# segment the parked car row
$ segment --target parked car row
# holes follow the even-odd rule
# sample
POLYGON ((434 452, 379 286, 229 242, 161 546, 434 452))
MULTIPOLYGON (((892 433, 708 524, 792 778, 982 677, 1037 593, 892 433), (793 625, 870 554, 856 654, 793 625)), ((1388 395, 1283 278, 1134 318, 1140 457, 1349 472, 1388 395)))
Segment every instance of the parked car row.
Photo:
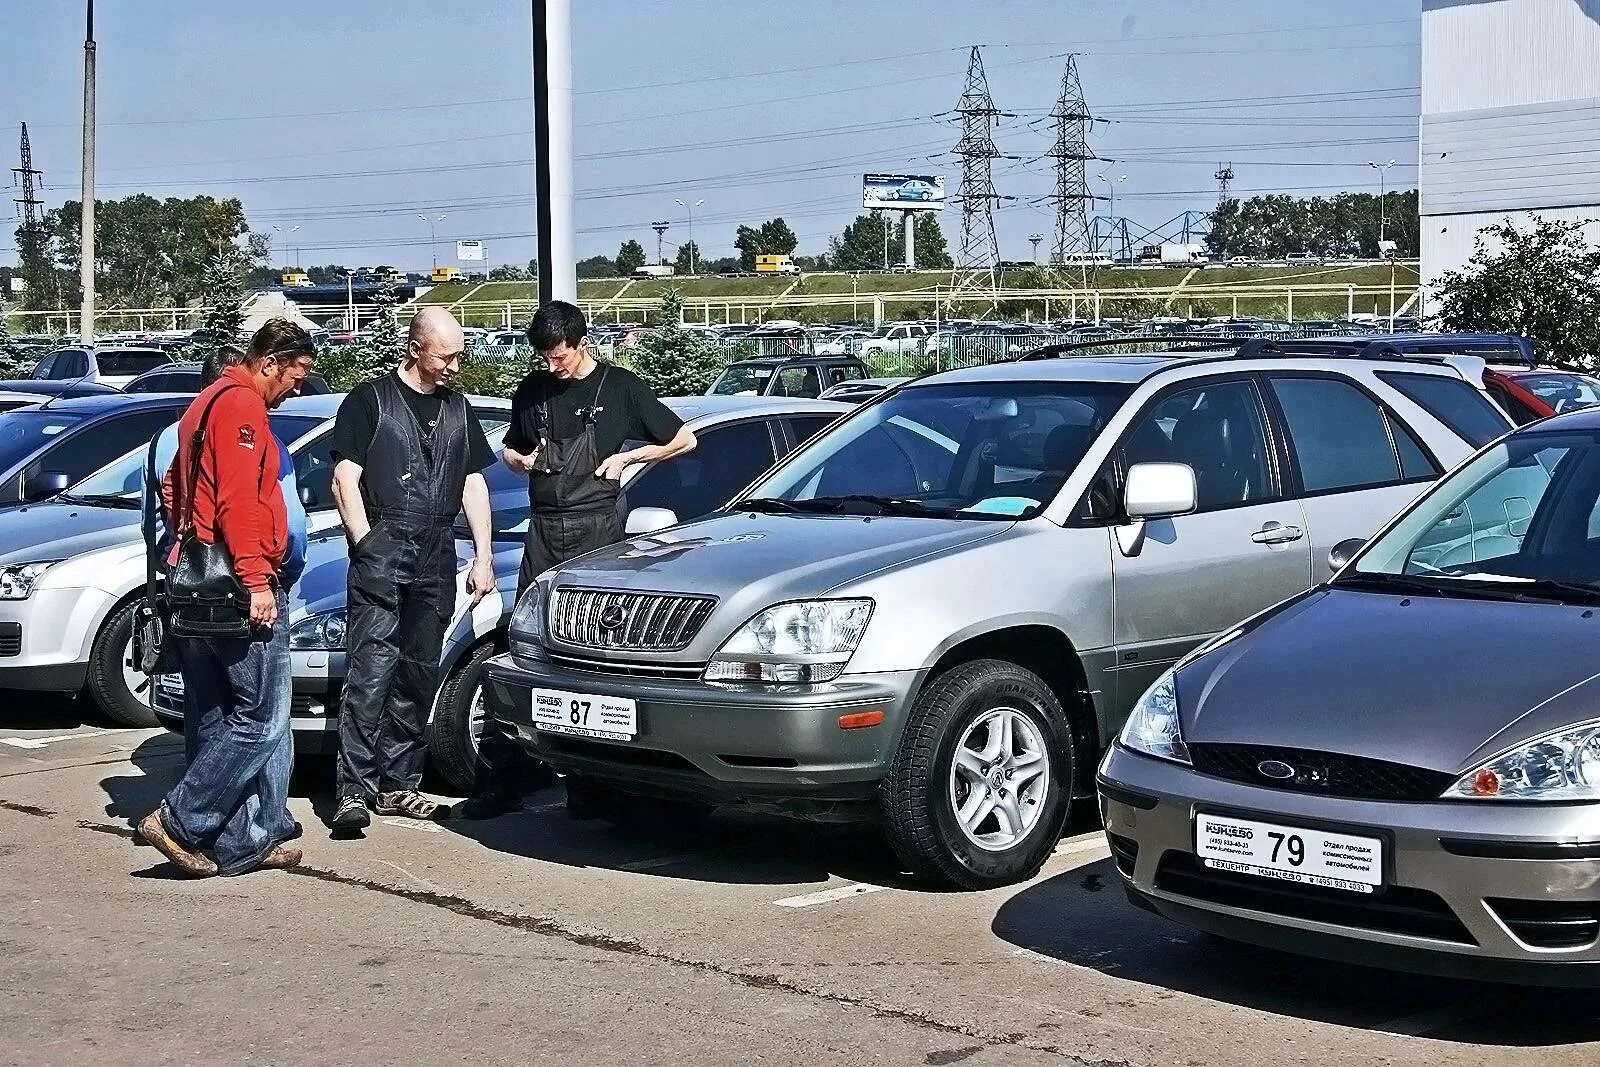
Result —
POLYGON ((712 515, 594 552, 541 575, 513 612, 509 648, 483 665, 487 710, 599 810, 693 813, 723 804, 822 820, 874 820, 915 876, 954 888, 992 888, 1032 876, 1053 850, 1074 800, 1100 794, 1113 855, 1132 892, 1165 913, 1232 936, 1358 960, 1369 942, 1398 946, 1432 964, 1600 964, 1593 886, 1600 868, 1600 723, 1583 690, 1594 669, 1555 650, 1579 648, 1600 589, 1600 416, 1579 413, 1530 425, 1525 446, 1485 387, 1486 362, 1438 338, 1433 350, 1408 352, 1358 339, 1303 352, 1254 340, 1095 356, 1094 345, 1058 346, 1017 362, 941 373, 903 383, 853 410, 712 515))

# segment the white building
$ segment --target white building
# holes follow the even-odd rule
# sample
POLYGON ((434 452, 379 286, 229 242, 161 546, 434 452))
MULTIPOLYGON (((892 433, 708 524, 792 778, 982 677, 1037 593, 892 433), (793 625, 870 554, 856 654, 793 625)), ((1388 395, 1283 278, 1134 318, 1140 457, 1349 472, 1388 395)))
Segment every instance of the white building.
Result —
MULTIPOLYGON (((1600 219, 1600 0, 1423 0, 1421 47, 1420 205, 1422 274, 1425 285, 1470 258, 1478 230, 1508 217, 1517 223, 1534 214, 1560 219, 1600 219)), ((1600 242, 1600 225, 1591 230, 1600 242)))

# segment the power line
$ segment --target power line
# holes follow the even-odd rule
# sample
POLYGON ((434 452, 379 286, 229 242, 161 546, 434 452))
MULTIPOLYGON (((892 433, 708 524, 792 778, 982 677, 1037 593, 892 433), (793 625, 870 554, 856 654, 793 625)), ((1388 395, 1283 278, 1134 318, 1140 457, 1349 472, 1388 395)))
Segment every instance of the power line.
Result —
POLYGON ((1056 174, 1055 192, 1051 199, 1056 211, 1052 261, 1062 267, 1075 259, 1086 276, 1080 279, 1087 285, 1086 260, 1092 248, 1088 219, 1088 206, 1093 198, 1089 191, 1085 163, 1094 157, 1087 144, 1087 135, 1093 122, 1084 99, 1075 56, 1068 55, 1059 98, 1051 115, 1055 120, 1056 140, 1048 155, 1055 160, 1056 174))
POLYGON ((952 281, 952 294, 979 287, 993 291, 996 287, 999 256, 993 213, 999 199, 993 183, 992 164, 1000 155, 993 138, 995 119, 1006 114, 995 108, 989 89, 980 46, 971 46, 964 90, 956 112, 962 134, 952 153, 961 161, 962 175, 957 201, 962 213, 961 236, 955 264, 957 275, 952 281))

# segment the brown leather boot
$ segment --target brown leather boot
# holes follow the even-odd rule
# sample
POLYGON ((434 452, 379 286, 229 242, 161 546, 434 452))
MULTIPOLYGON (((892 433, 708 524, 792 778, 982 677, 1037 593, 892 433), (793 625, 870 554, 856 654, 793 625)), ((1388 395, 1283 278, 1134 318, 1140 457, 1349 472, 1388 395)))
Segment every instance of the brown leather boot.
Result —
POLYGON ((303 855, 302 850, 296 846, 280 843, 267 853, 258 864, 258 868, 273 870, 290 868, 298 865, 302 861, 303 855))

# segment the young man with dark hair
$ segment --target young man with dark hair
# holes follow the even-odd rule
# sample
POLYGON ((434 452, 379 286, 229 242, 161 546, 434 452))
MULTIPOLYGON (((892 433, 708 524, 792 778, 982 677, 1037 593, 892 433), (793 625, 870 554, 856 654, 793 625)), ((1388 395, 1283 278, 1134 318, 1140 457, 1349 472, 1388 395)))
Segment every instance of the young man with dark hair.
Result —
POLYGON ((465 335, 447 310, 436 306, 422 309, 411 322, 405 357, 394 371, 354 388, 340 405, 334 428, 334 495, 351 549, 348 577, 347 670, 339 719, 338 807, 330 825, 337 830, 358 830, 370 823, 370 813, 432 820, 439 806, 420 794, 428 716, 436 693, 445 628, 456 604, 456 517, 464 512, 475 546, 466 585, 475 604, 494 588, 488 488, 482 473, 495 459, 477 417, 464 395, 448 387, 459 371, 465 335))
POLYGON ((183 778, 138 826, 138 834, 190 876, 234 875, 258 868, 285 868, 300 862, 301 850, 287 843, 299 831, 285 804, 293 755, 289 728, 290 674, 286 589, 299 567, 279 477, 282 455, 269 427, 267 411, 294 393, 312 368, 315 352, 310 336, 290 321, 275 318, 256 332, 245 354, 198 395, 179 421, 179 450, 161 485, 164 522, 175 535, 163 558, 170 569, 186 536, 225 547, 237 580, 248 596, 249 637, 171 637, 185 684, 185 718, 195 717, 192 758, 183 778))
MULTIPOLYGON (((695 435, 631 371, 595 360, 586 342, 587 325, 581 309, 567 302, 554 301, 538 309, 526 333, 546 365, 531 372, 516 388, 502 458, 508 469, 529 476, 531 513, 518 582, 518 599, 541 572, 621 539, 617 510, 621 474, 631 465, 669 459, 694 449, 695 435), (622 445, 630 440, 651 442, 622 452, 622 445)), ((487 818, 518 809, 524 784, 519 778, 520 753, 488 716, 480 742, 476 795, 455 809, 458 818, 487 818)))

